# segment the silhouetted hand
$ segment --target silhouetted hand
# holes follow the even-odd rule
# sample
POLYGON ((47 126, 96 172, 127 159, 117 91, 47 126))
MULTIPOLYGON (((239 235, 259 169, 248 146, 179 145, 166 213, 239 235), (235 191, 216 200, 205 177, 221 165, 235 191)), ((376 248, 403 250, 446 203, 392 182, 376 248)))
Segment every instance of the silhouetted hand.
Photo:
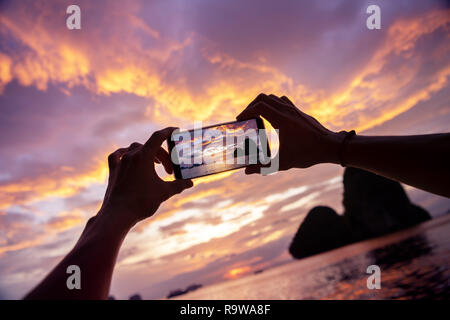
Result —
MULTIPOLYGON (((279 130, 279 138, 280 142, 279 151, 279 170, 287 170, 291 168, 304 168, 312 166, 316 164, 327 162, 335 162, 335 159, 338 155, 338 150, 340 135, 329 130, 323 126, 315 119, 299 110, 288 98, 284 96, 280 98, 272 94, 268 96, 264 94, 260 94, 255 100, 253 100, 243 112, 237 116, 237 120, 243 120, 261 116, 268 120, 274 128, 279 130)), ((246 167, 246 174, 259 173, 260 169, 258 165, 246 167)))
POLYGON ((169 155, 166 150, 161 147, 162 143, 169 137, 176 128, 169 127, 154 133, 144 145, 136 142, 131 144, 128 148, 121 148, 109 155, 108 160, 110 174, 106 193, 100 214, 103 212, 113 212, 114 215, 120 215, 119 220, 125 225, 133 225, 139 221, 153 215, 160 205, 164 201, 188 188, 193 186, 192 180, 186 180, 164 181, 156 174, 154 163, 162 163, 167 173, 172 173, 172 164, 169 155), (104 208, 111 209, 113 210, 104 210, 104 208))
POLYGON ((115 263, 121 245, 131 227, 139 221, 153 215, 161 203, 176 194, 194 185, 191 180, 162 181, 156 173, 154 163, 162 163, 168 173, 172 173, 172 166, 169 155, 161 146, 164 140, 170 137, 175 128, 167 128, 154 133, 145 144, 133 143, 127 148, 118 149, 108 157, 109 168, 110 172, 108 185, 103 204, 98 214, 89 219, 84 230, 75 246, 53 270, 48 274, 44 280, 25 296, 25 299, 107 299, 115 263), (67 277, 66 269, 71 265, 77 265, 82 271, 81 290, 68 290, 66 283, 67 277))

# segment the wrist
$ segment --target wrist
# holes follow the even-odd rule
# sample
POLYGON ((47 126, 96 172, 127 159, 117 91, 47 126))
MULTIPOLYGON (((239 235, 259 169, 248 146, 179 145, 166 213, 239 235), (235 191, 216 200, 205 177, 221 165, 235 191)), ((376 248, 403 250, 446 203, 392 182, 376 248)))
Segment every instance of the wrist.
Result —
POLYGON ((339 152, 342 143, 345 136, 345 132, 341 131, 342 132, 329 132, 325 137, 324 142, 322 147, 323 153, 322 159, 321 163, 329 163, 338 164, 340 163, 339 152))
POLYGON ((106 236, 111 236, 124 238, 130 230, 136 223, 130 219, 133 216, 122 209, 118 208, 112 208, 107 205, 102 207, 95 217, 92 227, 95 231, 101 233, 106 236))

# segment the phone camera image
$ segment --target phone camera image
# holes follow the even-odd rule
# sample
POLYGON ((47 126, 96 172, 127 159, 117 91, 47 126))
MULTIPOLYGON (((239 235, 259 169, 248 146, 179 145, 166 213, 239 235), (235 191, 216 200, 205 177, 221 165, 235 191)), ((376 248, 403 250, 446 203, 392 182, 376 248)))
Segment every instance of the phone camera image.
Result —
POLYGON ((259 119, 251 119, 243 121, 232 122, 206 127, 201 129, 178 132, 174 133, 168 142, 176 178, 189 179, 240 168, 255 164, 261 163, 261 159, 267 159, 270 155, 264 128, 262 121, 259 119), (266 147, 262 147, 264 143, 266 147))

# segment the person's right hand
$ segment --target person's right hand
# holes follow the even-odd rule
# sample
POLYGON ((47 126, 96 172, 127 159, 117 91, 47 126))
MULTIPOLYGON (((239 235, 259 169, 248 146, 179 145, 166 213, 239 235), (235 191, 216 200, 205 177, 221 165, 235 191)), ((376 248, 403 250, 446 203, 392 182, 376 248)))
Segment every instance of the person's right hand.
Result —
MULTIPOLYGON (((268 96, 264 94, 260 94, 236 118, 239 121, 261 116, 270 122, 273 127, 279 130, 279 171, 286 170, 293 168, 306 168, 320 163, 329 162, 338 163, 338 149, 341 139, 341 135, 327 129, 323 126, 315 119, 299 110, 288 98, 284 96, 280 98, 272 94, 268 96)), ((246 174, 260 173, 260 167, 257 165, 246 167, 246 174)))

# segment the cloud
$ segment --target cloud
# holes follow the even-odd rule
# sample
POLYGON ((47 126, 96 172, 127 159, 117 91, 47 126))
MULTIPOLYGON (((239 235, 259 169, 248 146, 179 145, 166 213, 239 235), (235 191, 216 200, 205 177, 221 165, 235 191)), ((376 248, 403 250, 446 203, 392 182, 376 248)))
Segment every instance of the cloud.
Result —
POLYGON ((56 234, 78 226, 86 220, 84 215, 80 211, 76 210, 72 212, 63 212, 49 219, 44 223, 40 223, 33 215, 29 214, 13 212, 2 212, 0 215, 0 231, 1 235, 0 248, 0 256, 7 252, 18 251, 29 248, 36 247, 43 244, 47 240, 56 234))
MULTIPOLYGON (((362 71, 348 75, 345 81, 351 84, 348 88, 325 94, 321 88, 311 88, 269 63, 274 61, 269 58, 248 60, 259 51, 258 44, 266 43, 264 28, 255 30, 251 27, 252 17, 243 24, 241 37, 246 36, 248 45, 244 52, 236 53, 237 49, 220 51, 227 41, 222 29, 198 28, 204 24, 213 22, 195 14, 197 21, 183 20, 190 33, 186 33, 182 39, 162 37, 139 16, 138 5, 122 8, 117 5, 102 9, 101 22, 110 9, 109 14, 119 16, 117 24, 123 23, 124 28, 103 36, 100 41, 98 32, 87 33, 83 38, 75 37, 62 28, 56 28, 54 19, 32 25, 36 19, 25 19, 30 25, 20 25, 12 17, 25 14, 18 10, 2 16, 0 21, 10 37, 17 39, 27 47, 23 58, 15 56, 13 62, 5 62, 5 70, 11 70, 12 76, 6 76, 2 81, 16 77, 22 85, 34 85, 44 91, 50 82, 64 83, 69 89, 76 85, 82 85, 99 94, 126 92, 155 100, 153 106, 147 110, 153 117, 166 118, 167 111, 173 117, 205 119, 231 118, 260 91, 282 92, 290 95, 296 101, 305 103, 306 109, 327 122, 337 125, 351 124, 358 128, 365 129, 391 118, 413 106, 419 100, 428 98, 429 94, 438 90, 446 83, 447 69, 435 76, 433 82, 422 91, 406 97, 398 107, 386 114, 376 116, 372 113, 372 121, 358 118, 346 122, 353 108, 349 108, 358 99, 357 111, 370 110, 378 103, 390 98, 387 91, 396 92, 399 85, 409 82, 414 73, 414 67, 424 62, 419 60, 409 70, 410 79, 402 83, 388 82, 397 72, 392 69, 386 73, 382 68, 393 55, 404 55, 413 49, 418 40, 440 28, 448 28, 448 11, 436 9, 421 15, 400 19, 390 26, 386 36, 378 48, 374 48, 362 71), (213 34, 202 32, 204 29, 219 32, 220 45, 210 38, 213 34), (147 28, 152 30, 150 40, 144 40, 138 34, 147 28), (384 94, 367 93, 366 89, 375 87, 384 94), (88 44, 102 41, 102 45, 94 48, 88 44), (126 50, 119 39, 127 38, 126 50), (118 12, 125 9, 132 10, 126 14, 118 12), (373 95, 382 101, 372 100, 373 95), (145 50, 148 44, 152 50, 145 50), (383 75, 374 77, 382 71, 383 75), (217 116, 218 109, 222 113, 217 116)), ((355 26, 345 22, 356 18, 360 7, 344 2, 334 12, 325 6, 306 5, 304 12, 309 12, 307 20, 299 23, 314 23, 310 17, 322 17, 315 23, 314 34, 297 33, 303 25, 295 26, 296 16, 286 15, 278 30, 286 28, 293 31, 284 33, 284 37, 269 37, 277 49, 277 41, 285 42, 297 36, 300 43, 322 46, 327 44, 319 43, 336 24, 338 35, 355 26)), ((357 41, 362 42, 368 31, 356 33, 357 41)), ((239 13, 241 9, 229 13, 244 19, 239 13)), ((211 18, 218 14, 213 5, 211 18)), ((265 52, 290 51, 265 49, 265 52)), ((101 11, 95 4, 90 10, 101 11)), ((204 6, 197 3, 190 10, 204 6)), ((275 55, 282 62, 286 56, 275 55)), ((266 7, 260 4, 259 8, 265 13, 266 7)), ((254 17, 257 26, 263 23, 254 17)), ((449 51, 447 46, 442 52, 449 51)), ((246 10, 254 7, 250 4, 246 10)), ((287 10, 281 6, 278 10, 287 10)), ((384 111, 389 108, 382 105, 384 111)))
POLYGON ((74 226, 78 226, 85 221, 84 215, 78 211, 72 212, 64 212, 55 217, 48 220, 45 225, 46 229, 53 231, 57 231, 58 232, 73 228, 74 226))
MULTIPOLYGON (((186 286, 195 283, 201 283, 205 285, 215 282, 228 276, 233 269, 241 268, 246 273, 260 269, 266 262, 275 260, 285 252, 289 241, 289 237, 285 237, 256 248, 239 253, 223 255, 217 258, 208 260, 211 262, 205 264, 201 267, 192 271, 185 272, 163 281, 156 283, 149 287, 138 289, 147 298, 160 298, 168 294, 170 290, 186 286)), ((284 257, 284 262, 289 261, 289 258, 284 257)))
POLYGON ((14 251, 35 246, 41 243, 45 235, 44 233, 40 231, 33 219, 33 217, 25 214, 2 212, 0 215, 0 231, 1 235, 0 248, 0 256, 4 253, 10 251, 14 251))
POLYGON ((25 178, 8 184, 0 185, 0 190, 1 194, 0 199, 0 208, 5 208, 14 205, 18 205, 24 203, 46 199, 50 197, 67 197, 75 194, 81 191, 83 187, 106 179, 107 175, 106 164, 102 163, 87 172, 80 175, 80 172, 70 174, 66 173, 74 170, 63 167, 56 171, 51 172, 51 176, 44 175, 30 179, 25 178))
MULTIPOLYGON (((144 142, 152 131, 173 124, 191 129, 193 120, 203 120, 209 124, 231 120, 261 91, 287 95, 300 107, 334 130, 354 128, 371 134, 429 133, 447 129, 450 56, 449 41, 450 13, 439 1, 383 2, 382 30, 372 32, 365 28, 365 1, 286 1, 275 6, 268 1, 225 2, 221 1, 157 2, 96 2, 79 0, 83 18, 82 31, 67 31, 64 22, 65 3, 48 1, 5 2, 0 13, 0 105, 0 197, 2 241, 0 263, 10 267, 6 275, 12 279, 8 289, 18 286, 24 290, 33 283, 24 270, 44 273, 76 237, 84 219, 96 213, 103 196, 107 174, 106 156, 117 148, 135 141, 144 142), (13 268, 6 259, 13 256, 23 269, 13 268), (26 254, 47 257, 34 263, 26 254)), ((242 171, 229 172, 196 180, 194 188, 164 203, 154 217, 136 226, 123 245, 113 286, 122 293, 142 286, 142 278, 162 280, 152 288, 162 294, 170 286, 177 287, 192 280, 218 281, 235 269, 250 272, 258 266, 269 266, 283 260, 286 244, 311 206, 318 203, 330 205, 340 212, 342 168, 321 164, 307 170, 295 170, 266 177, 244 176, 242 171)), ((441 200, 428 195, 425 201, 437 210, 446 204, 441 200)))

